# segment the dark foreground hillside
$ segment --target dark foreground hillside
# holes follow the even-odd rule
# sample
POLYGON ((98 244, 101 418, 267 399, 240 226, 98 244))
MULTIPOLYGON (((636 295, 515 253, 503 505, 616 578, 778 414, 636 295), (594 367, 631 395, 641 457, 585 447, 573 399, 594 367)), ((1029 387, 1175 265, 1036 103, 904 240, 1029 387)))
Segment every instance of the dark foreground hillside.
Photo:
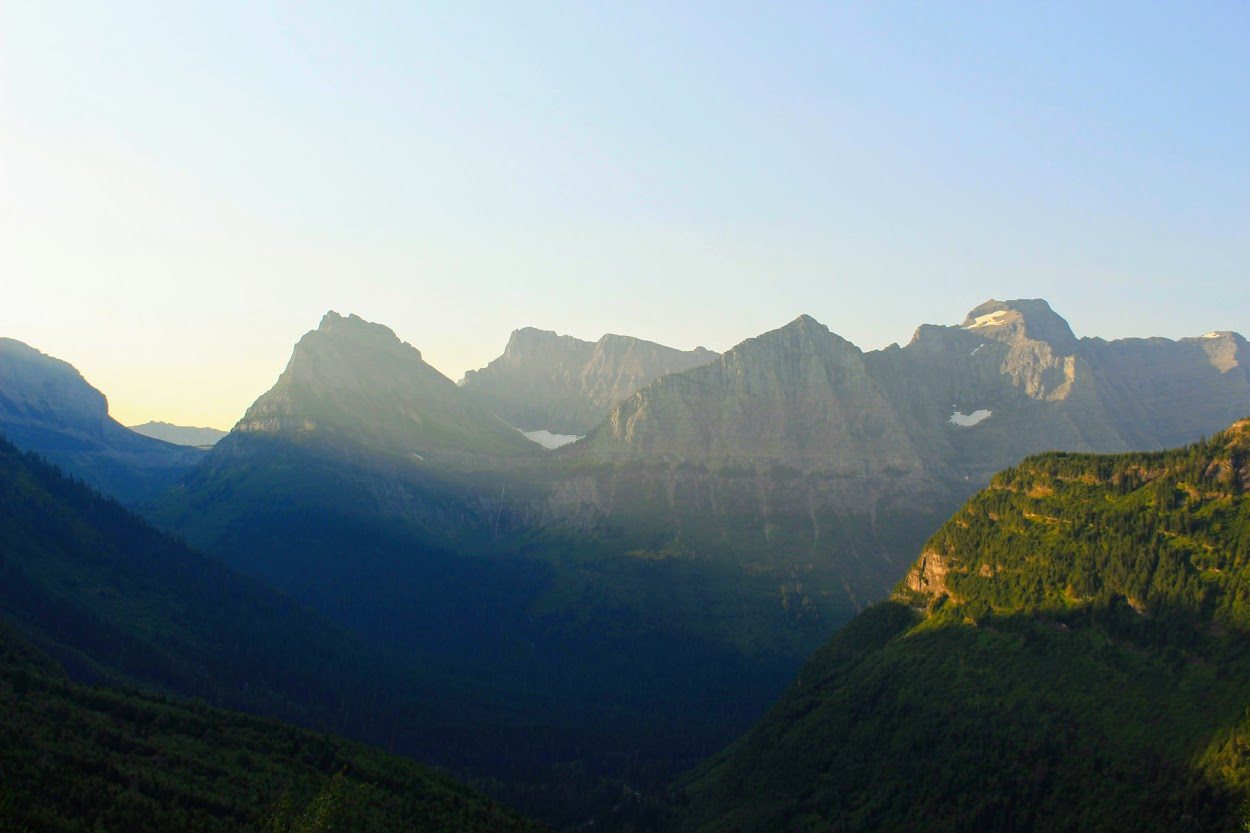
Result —
POLYGON ((268 831, 275 833, 353 831, 527 831, 541 829, 503 807, 415 763, 339 739, 198 704, 185 704, 125 691, 86 687, 69 681, 54 663, 5 629, 0 629, 0 831, 126 831, 130 833, 184 831, 268 831))
POLYGON ((752 731, 688 779, 679 797, 685 802, 681 827, 691 830, 816 830, 1227 831, 1244 829, 1250 790, 1250 464, 1250 420, 1212 439, 1177 451, 1147 454, 1039 456, 999 475, 936 533, 893 599, 862 613, 809 661, 788 693, 752 731))

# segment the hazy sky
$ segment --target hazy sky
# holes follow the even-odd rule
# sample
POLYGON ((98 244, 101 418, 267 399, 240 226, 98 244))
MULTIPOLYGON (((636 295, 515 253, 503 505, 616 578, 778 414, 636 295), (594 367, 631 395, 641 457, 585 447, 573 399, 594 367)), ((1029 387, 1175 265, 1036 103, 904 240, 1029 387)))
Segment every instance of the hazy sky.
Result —
POLYGON ((511 330, 529 324, 589 338, 620 331, 678 346, 723 348, 807 312, 866 349, 906 340, 919 322, 954 323, 986 297, 1047 297, 1080 335, 1195 335, 1211 329, 1250 329, 1250 3, 1051 3, 514 3, 510 4, 0 2, 0 331, 71 362, 109 396, 114 416, 129 424, 151 418, 228 427, 278 375, 295 340, 331 308, 387 323, 453 379, 499 354, 511 330))

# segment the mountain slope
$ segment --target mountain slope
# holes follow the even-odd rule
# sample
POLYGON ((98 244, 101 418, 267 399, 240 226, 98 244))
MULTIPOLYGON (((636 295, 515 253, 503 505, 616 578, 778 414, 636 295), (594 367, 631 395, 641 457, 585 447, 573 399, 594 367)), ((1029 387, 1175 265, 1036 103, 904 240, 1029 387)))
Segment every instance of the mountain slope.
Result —
POLYGON ((608 334, 593 343, 532 328, 524 328, 513 332, 503 354, 481 370, 467 372, 461 386, 473 399, 515 426, 526 431, 544 430, 563 435, 585 435, 606 416, 610 409, 656 378, 709 363, 717 354, 701 347, 687 352, 631 337, 608 334))
POLYGON ((69 681, 55 665, 0 625, 0 824, 0 829, 19 831, 121 830, 132 831, 349 831, 537 830, 537 826, 446 778, 409 761, 331 737, 225 711, 118 690, 85 687, 69 681))
POLYGON ((684 830, 1117 830, 1241 830, 1240 808, 1250 797, 1250 651, 1245 640, 1250 628, 1250 425, 1247 419, 1208 441, 1176 451, 1109 456, 1053 454, 1032 458, 999 476, 934 534, 893 599, 861 614, 811 658, 788 693, 751 732, 687 780, 684 830))
POLYGON ((0 432, 19 447, 41 454, 87 482, 127 503, 149 498, 169 485, 202 458, 202 452, 137 434, 109 418, 106 397, 86 382, 70 364, 46 355, 18 341, 0 337, 0 432))

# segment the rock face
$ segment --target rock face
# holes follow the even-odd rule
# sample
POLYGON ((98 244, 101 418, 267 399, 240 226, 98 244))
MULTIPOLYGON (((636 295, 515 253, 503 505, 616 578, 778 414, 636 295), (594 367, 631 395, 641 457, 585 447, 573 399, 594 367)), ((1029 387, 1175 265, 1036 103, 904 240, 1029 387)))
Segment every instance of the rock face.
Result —
POLYGON ((37 453, 101 490, 126 502, 147 498, 169 485, 203 456, 201 451, 174 445, 133 432, 109 417, 106 398, 66 362, 46 355, 20 341, 0 338, 0 432, 21 449, 37 453))
POLYGON ((140 425, 130 426, 131 431, 177 445, 189 446, 203 448, 210 447, 226 436, 228 432, 213 428, 181 426, 159 421, 150 421, 140 425))
POLYGON ((332 311, 296 344, 290 361, 273 388, 256 400, 219 448, 234 449, 239 438, 247 436, 334 445, 407 456, 414 460, 469 463, 479 459, 533 453, 537 447, 470 399, 454 383, 425 362, 417 349, 399 339, 388 327, 364 321, 355 315, 344 317, 332 311))
POLYGON ((473 399, 511 424, 526 431, 546 430, 554 434, 585 435, 603 419, 611 408, 657 378, 712 362, 718 354, 704 348, 683 351, 632 337, 608 334, 594 343, 533 328, 515 330, 503 354, 486 367, 466 374, 461 386, 473 399))

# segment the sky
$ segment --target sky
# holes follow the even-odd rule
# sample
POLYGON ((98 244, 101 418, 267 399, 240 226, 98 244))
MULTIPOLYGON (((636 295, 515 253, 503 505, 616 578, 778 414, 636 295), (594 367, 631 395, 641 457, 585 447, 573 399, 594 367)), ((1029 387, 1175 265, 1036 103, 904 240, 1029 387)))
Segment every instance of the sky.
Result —
POLYGON ((330 308, 387 324, 453 380, 500 354, 512 329, 532 325, 590 339, 615 331, 686 348, 724 349, 806 312, 866 350, 908 340, 918 323, 956 323, 987 298, 1046 297, 1080 335, 1181 337, 1218 329, 1250 330, 1250 3, 469 3, 0 2, 0 332, 70 362, 109 397, 112 415, 128 425, 152 419, 228 428, 279 375, 294 342, 330 308))

